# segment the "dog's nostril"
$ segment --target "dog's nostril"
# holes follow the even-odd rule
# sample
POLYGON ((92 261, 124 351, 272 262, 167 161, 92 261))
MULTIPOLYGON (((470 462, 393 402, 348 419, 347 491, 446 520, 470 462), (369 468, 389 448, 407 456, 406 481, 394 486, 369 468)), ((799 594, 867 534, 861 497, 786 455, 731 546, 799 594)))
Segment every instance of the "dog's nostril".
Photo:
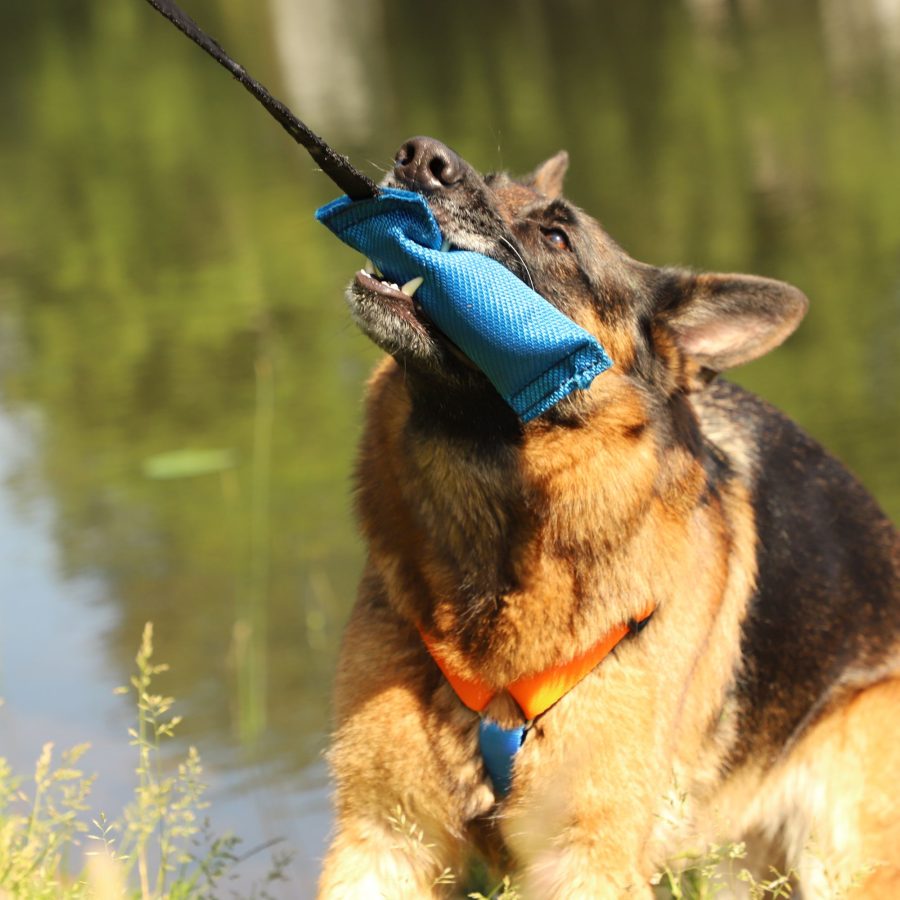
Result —
POLYGON ((465 164, 452 150, 440 142, 430 137, 415 137, 404 143, 395 155, 395 172, 398 177, 420 190, 430 191, 450 187, 462 180, 465 164))
POLYGON ((443 184, 453 183, 452 180, 451 167, 449 161, 441 156, 436 156, 428 163, 428 168, 435 178, 443 184))
POLYGON ((398 151, 395 157, 395 162, 397 166, 406 166, 415 158, 415 148, 413 142, 411 141, 403 145, 398 151))

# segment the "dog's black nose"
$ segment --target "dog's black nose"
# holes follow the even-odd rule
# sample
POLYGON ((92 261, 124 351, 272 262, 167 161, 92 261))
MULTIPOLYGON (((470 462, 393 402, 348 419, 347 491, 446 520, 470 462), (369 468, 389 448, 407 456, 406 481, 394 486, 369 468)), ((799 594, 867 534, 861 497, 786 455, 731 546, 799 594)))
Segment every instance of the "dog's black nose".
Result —
POLYGON ((430 137, 419 136, 407 140, 398 151, 395 157, 394 171, 398 177, 420 190, 431 191, 452 186, 463 179, 465 165, 458 155, 442 143, 430 137))

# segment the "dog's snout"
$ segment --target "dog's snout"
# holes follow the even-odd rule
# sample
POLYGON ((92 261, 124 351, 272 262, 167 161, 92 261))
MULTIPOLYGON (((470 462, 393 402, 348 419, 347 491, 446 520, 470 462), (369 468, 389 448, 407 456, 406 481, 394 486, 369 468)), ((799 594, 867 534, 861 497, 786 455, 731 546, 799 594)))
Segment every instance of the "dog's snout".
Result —
POLYGON ((444 144, 432 138, 419 136, 410 139, 402 145, 395 156, 394 172, 398 177, 420 190, 431 191, 450 187, 462 180, 464 172, 465 165, 459 156, 444 144))

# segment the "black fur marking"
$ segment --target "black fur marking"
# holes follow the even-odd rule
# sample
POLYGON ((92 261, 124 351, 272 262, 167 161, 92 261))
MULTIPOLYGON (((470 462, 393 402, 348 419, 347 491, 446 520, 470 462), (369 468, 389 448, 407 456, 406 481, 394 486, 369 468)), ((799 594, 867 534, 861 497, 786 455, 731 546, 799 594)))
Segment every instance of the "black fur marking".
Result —
POLYGON ((557 199, 547 205, 543 211, 543 218, 559 224, 563 224, 573 226, 578 224, 577 216, 567 201, 561 199, 557 199))
POLYGON ((701 459, 705 456, 702 437, 696 415, 690 406, 684 394, 676 393, 669 398, 667 419, 671 424, 671 436, 673 444, 682 448, 696 459, 701 459))
POLYGON ((441 379, 440 375, 430 376, 421 374, 406 381, 412 404, 410 427, 428 437, 470 442, 480 451, 492 453, 511 445, 519 445, 523 438, 523 426, 516 414, 483 375, 473 372, 468 382, 457 386, 441 379))
POLYGON ((758 476, 752 492, 757 531, 758 584, 743 627, 742 644, 745 667, 735 688, 739 706, 738 739, 728 764, 734 768, 753 756, 771 763, 786 751, 827 708, 846 691, 860 688, 873 679, 896 645, 896 636, 900 630, 900 606, 897 602, 896 545, 892 525, 854 477, 788 419, 758 399, 745 394, 742 405, 754 418, 759 439, 758 476))

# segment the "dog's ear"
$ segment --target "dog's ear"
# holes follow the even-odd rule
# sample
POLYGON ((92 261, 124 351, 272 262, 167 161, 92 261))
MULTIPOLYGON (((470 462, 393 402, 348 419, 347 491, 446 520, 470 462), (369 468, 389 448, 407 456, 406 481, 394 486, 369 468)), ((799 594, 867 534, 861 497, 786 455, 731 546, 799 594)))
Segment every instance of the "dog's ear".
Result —
POLYGON ((562 194, 565 175, 569 164, 569 156, 565 150, 561 150, 555 155, 538 166, 525 181, 537 191, 549 199, 555 199, 562 194))
POLYGON ((673 342, 683 355, 708 373, 716 373, 754 360, 781 344, 796 328, 806 312, 809 301, 800 290, 784 282, 755 276, 732 274, 697 274, 668 272, 668 284, 653 329, 658 338, 663 331, 663 344, 673 342))

